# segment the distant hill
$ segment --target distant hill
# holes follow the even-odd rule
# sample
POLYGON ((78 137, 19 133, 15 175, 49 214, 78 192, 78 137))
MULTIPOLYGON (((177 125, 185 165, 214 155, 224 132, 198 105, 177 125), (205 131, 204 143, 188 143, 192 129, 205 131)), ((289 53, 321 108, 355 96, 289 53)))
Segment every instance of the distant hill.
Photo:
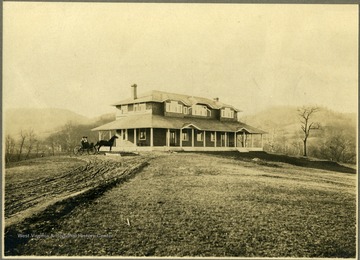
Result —
POLYGON ((69 122, 76 124, 88 124, 92 122, 89 118, 86 117, 65 109, 57 109, 53 108, 49 109, 25 108, 20 108, 16 109, 9 109, 4 112, 4 123, 3 127, 5 131, 5 134, 9 134, 15 136, 19 134, 21 130, 28 130, 33 129, 39 137, 48 135, 57 130, 64 125, 69 122))
POLYGON ((106 113, 108 114, 104 114, 100 116, 96 117, 92 119, 91 118, 91 122, 96 124, 96 126, 103 124, 105 124, 109 122, 114 121, 116 118, 116 114, 114 113, 106 113))

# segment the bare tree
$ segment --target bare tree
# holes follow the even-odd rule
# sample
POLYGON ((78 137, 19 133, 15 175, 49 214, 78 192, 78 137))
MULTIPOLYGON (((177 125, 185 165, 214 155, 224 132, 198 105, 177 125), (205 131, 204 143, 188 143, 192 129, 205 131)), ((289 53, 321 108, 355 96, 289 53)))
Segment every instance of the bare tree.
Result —
POLYGON ((6 134, 5 145, 5 154, 6 162, 8 162, 10 161, 12 156, 14 153, 16 143, 15 142, 14 138, 12 137, 8 134, 7 136, 6 134))
POLYGON ((55 155, 55 151, 56 139, 54 136, 50 136, 47 140, 50 146, 52 155, 54 156, 55 155))
POLYGON ((19 162, 21 160, 21 156, 23 149, 25 141, 27 136, 25 132, 22 129, 20 132, 19 150, 18 151, 18 158, 19 162))
POLYGON ((76 142, 76 139, 74 133, 76 130, 76 126, 70 121, 64 125, 64 126, 62 130, 63 134, 63 138, 65 142, 65 144, 64 142, 67 151, 71 151, 72 149, 72 145, 73 147, 76 142))
POLYGON ((320 110, 318 107, 314 106, 307 107, 303 107, 298 109, 298 114, 300 118, 302 133, 303 131, 304 135, 302 139, 303 141, 303 155, 307 157, 307 141, 310 134, 311 130, 318 129, 320 128, 320 124, 318 122, 314 122, 311 120, 313 115, 320 110))
POLYGON ((36 137, 33 129, 29 130, 27 134, 28 140, 26 159, 28 159, 31 152, 32 152, 34 144, 35 144, 37 140, 36 141, 36 137))
POLYGON ((355 146, 356 141, 355 140, 351 140, 352 138, 341 133, 340 133, 329 137, 325 144, 325 146, 323 150, 323 154, 327 155, 328 159, 333 160, 339 162, 354 162, 356 157, 356 144, 355 146))
POLYGON ((40 141, 38 141, 36 142, 35 151, 36 157, 38 157, 40 149, 40 141))

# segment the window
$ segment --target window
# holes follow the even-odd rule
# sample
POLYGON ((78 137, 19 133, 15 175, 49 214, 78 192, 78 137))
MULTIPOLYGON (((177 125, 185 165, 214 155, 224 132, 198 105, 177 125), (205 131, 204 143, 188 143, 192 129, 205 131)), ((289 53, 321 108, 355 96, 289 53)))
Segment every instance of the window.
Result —
POLYGON ((139 140, 146 140, 146 129, 140 129, 139 138, 139 140))
POLYGON ((166 111, 168 112, 179 113, 183 113, 183 105, 176 101, 169 101, 171 102, 166 102, 166 111))
POLYGON ((230 108, 225 108, 221 110, 221 116, 227 118, 234 118, 234 110, 233 110, 230 108))
POLYGON ((193 105, 192 108, 192 114, 194 115, 207 116, 208 110, 210 113, 210 111, 206 106, 200 105, 193 105))
POLYGON ((188 114, 188 108, 184 106, 183 111, 184 114, 188 114))
POLYGON ((121 108, 121 113, 124 114, 128 113, 128 106, 126 105, 122 105, 121 108))
POLYGON ((145 111, 146 109, 146 104, 145 103, 141 103, 140 105, 139 103, 139 111, 145 111))
POLYGON ((187 131, 183 132, 182 133, 182 140, 185 141, 189 141, 189 135, 187 131))
POLYGON ((211 133, 210 141, 213 142, 215 141, 215 134, 213 133, 211 133))
POLYGON ((197 133, 197 141, 203 141, 203 133, 201 132, 199 133, 197 133))
POLYGON ((146 103, 142 103, 138 104, 139 103, 133 105, 134 108, 133 111, 136 112, 141 111, 145 111, 146 109, 146 103))

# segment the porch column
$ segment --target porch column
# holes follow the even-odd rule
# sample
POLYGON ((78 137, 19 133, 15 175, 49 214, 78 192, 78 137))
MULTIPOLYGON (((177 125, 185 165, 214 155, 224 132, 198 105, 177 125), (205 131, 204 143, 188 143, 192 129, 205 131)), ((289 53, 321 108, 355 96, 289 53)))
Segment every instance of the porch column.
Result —
POLYGON ((109 138, 111 138, 112 137, 111 130, 109 130, 109 138))
POLYGON ((214 136, 215 138, 214 147, 217 147, 217 134, 216 130, 214 136))
POLYGON ((153 128, 150 128, 150 146, 153 147, 153 128))
POLYGON ((242 137, 243 147, 246 147, 245 138, 245 132, 242 132, 242 137))
POLYGON ((170 145, 170 130, 168 127, 166 135, 166 146, 169 147, 170 145))
POLYGON ((194 128, 192 128, 192 147, 194 147, 194 128))
POLYGON ((225 132, 225 147, 227 147, 227 132, 225 132))
POLYGON ((237 147, 237 135, 236 137, 237 133, 235 131, 234 134, 234 147, 237 147))
POLYGON ((182 129, 180 129, 180 147, 182 147, 182 138, 183 140, 182 136, 183 138, 182 134, 182 132, 183 134, 182 129))
POLYGON ((137 132, 135 128, 134 131, 134 146, 137 146, 137 132))
POLYGON ((207 132, 203 131, 203 146, 206 147, 206 133, 207 132))
POLYGON ((253 135, 254 134, 251 134, 251 147, 254 147, 253 142, 253 138, 254 140, 253 135))
POLYGON ((99 140, 101 140, 101 131, 98 132, 99 136, 99 140))
POLYGON ((261 148, 263 148, 263 134, 261 134, 261 148))

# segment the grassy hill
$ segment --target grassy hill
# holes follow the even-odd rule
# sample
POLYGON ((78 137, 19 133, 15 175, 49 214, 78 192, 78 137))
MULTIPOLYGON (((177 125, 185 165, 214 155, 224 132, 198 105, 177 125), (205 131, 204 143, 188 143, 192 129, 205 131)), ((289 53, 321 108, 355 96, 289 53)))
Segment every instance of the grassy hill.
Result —
MULTIPOLYGON (((263 257, 354 258, 356 254, 356 175, 335 171, 330 163, 328 170, 290 164, 270 157, 254 160, 243 154, 224 153, 215 155, 194 153, 145 153, 132 158, 149 158, 148 165, 133 178, 95 196, 81 200, 75 199, 51 206, 43 213, 16 226, 11 234, 16 238, 18 234, 42 234, 49 236, 17 241, 23 243, 12 251, 12 255, 63 256, 101 256, 212 257, 263 257)), ((9 199, 20 193, 23 200, 28 201, 29 197, 45 191, 72 190, 90 183, 95 190, 94 177, 104 182, 111 177, 122 176, 121 167, 133 167, 133 161, 127 161, 126 156, 87 156, 86 167, 73 166, 63 157, 41 158, 31 162, 20 162, 18 166, 7 169, 7 186, 5 200, 10 207, 14 207, 9 199), (40 178, 36 170, 46 166, 53 176, 62 176, 62 178, 40 178), (79 173, 54 167, 54 163, 65 163, 79 173)), ((14 247, 14 243, 7 242, 9 246, 14 247)))

